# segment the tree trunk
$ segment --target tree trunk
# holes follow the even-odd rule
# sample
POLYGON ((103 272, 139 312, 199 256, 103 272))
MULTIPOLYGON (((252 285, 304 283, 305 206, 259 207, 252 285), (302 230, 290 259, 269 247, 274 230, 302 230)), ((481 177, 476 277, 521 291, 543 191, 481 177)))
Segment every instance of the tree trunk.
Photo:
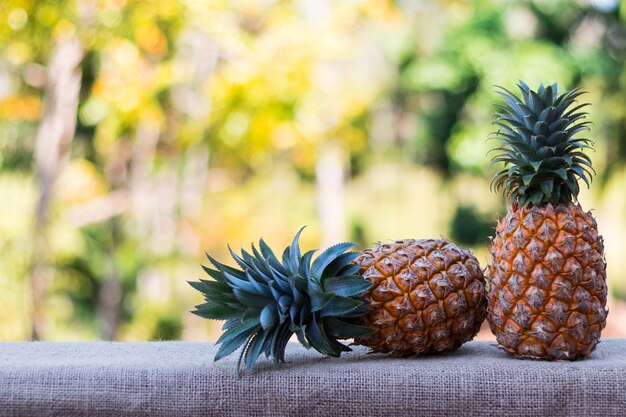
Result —
POLYGON ((48 68, 47 81, 45 88, 45 110, 37 134, 35 152, 35 166, 39 192, 34 229, 34 237, 35 253, 30 281, 32 301, 32 315, 31 338, 37 340, 43 336, 45 320, 43 304, 47 287, 52 277, 50 272, 47 239, 47 217, 55 180, 69 158, 69 148, 75 132, 77 112, 81 82, 81 70, 80 65, 84 53, 80 42, 75 38, 57 45, 48 68))
POLYGON ((316 168, 316 179, 317 205, 323 239, 322 243, 323 247, 327 247, 333 244, 341 242, 346 240, 346 223, 344 202, 345 186, 345 162, 346 158, 342 149, 337 145, 329 143, 321 146, 318 157, 316 168))
MULTIPOLYGON (((121 316, 120 309, 120 305, 122 298, 122 288, 114 260, 114 253, 110 253, 111 258, 108 263, 108 268, 107 275, 104 282, 101 286, 98 293, 98 315, 101 339, 111 341, 116 339, 121 316)), ((110 220, 112 230, 120 226, 116 224, 119 220, 115 218, 110 220)), ((112 246, 114 251, 115 237, 112 237, 112 246)))

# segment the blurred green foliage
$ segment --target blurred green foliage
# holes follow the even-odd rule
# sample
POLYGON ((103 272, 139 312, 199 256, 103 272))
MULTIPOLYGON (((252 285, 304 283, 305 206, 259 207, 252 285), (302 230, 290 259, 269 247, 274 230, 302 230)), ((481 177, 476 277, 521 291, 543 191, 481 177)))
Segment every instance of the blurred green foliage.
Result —
POLYGON ((489 238, 495 236, 495 229, 493 216, 491 216, 479 213, 474 206, 459 205, 451 220, 450 229, 450 236, 456 243, 473 247, 478 246, 483 246, 489 243, 489 238))
POLYGON ((33 299, 29 283, 37 264, 45 270, 43 339, 202 339, 213 329, 186 313, 197 300, 184 281, 201 275, 198 263, 204 250, 224 256, 226 241, 240 247, 263 236, 272 244, 283 244, 302 223, 310 225, 302 239, 305 247, 316 247, 338 237, 357 240, 361 245, 394 238, 438 236, 447 232, 461 243, 473 247, 486 264, 486 239, 504 203, 490 192, 487 150, 495 83, 512 88, 519 78, 531 84, 558 82, 564 87, 581 86, 588 91, 597 150, 592 156, 599 175, 593 189, 581 195, 583 207, 595 210, 606 244, 611 284, 615 294, 626 294, 623 253, 626 248, 626 91, 626 2, 614 0, 445 0, 422 2, 379 0, 342 1, 316 0, 264 1, 124 0, 5 0, 0 7, 0 190, 4 203, 0 207, 0 340, 20 340, 31 334, 33 299), (55 178, 45 228, 37 229, 34 219, 42 190, 35 176, 37 133, 45 111, 51 60, 61 44, 77 39, 83 52, 76 130, 68 154, 55 178))

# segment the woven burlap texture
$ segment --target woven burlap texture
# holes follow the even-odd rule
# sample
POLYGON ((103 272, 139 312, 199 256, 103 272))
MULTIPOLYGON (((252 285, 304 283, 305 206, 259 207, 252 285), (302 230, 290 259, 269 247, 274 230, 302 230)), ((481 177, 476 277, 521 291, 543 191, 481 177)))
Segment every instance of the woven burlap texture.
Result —
POLYGON ((368 355, 362 347, 338 359, 321 357, 318 353, 290 344, 286 357, 290 362, 277 367, 265 359, 259 361, 255 373, 238 378, 236 374, 236 355, 214 363, 215 346, 207 343, 173 342, 129 343, 98 342, 94 343, 0 343, 0 415, 5 416, 310 416, 481 416, 626 416, 626 339, 608 339, 603 341, 589 359, 577 362, 545 362, 513 359, 489 342, 470 342, 455 352, 442 356, 401 359, 378 354, 368 355))

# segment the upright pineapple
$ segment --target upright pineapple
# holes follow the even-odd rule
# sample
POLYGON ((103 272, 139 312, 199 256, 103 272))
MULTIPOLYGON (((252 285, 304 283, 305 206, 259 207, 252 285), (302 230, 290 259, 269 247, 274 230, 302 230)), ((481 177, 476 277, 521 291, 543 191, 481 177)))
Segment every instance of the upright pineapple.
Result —
POLYGON ((593 171, 590 159, 582 150, 592 148, 593 143, 590 139, 578 137, 578 133, 588 130, 584 108, 589 103, 577 104, 576 99, 583 93, 579 88, 559 95, 556 84, 533 91, 525 83, 520 82, 521 98, 501 87, 499 92, 504 98, 494 122, 500 129, 492 136, 500 142, 491 163, 503 162, 505 166, 495 176, 492 184, 498 192, 502 189, 512 204, 509 213, 498 221, 495 237, 490 248, 492 261, 489 267, 488 322, 500 345, 514 356, 543 359, 564 359, 571 360, 587 357, 599 342, 601 330, 605 327, 607 292, 603 241, 598 232, 596 222, 590 212, 585 212, 576 201, 579 191, 578 179, 589 185, 593 171))

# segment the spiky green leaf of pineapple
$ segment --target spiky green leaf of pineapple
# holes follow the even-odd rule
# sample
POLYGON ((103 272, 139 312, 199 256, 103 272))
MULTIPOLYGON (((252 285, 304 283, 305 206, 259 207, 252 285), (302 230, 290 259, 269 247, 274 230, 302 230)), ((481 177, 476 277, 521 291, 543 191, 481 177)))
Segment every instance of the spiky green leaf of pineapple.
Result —
POLYGON ((251 253, 241 250, 241 256, 230 250, 238 268, 228 267, 206 254, 214 268, 202 267, 213 280, 201 280, 189 283, 204 295, 205 303, 198 305, 193 313, 206 319, 227 320, 223 327, 224 332, 216 343, 221 345, 215 357, 217 361, 242 347, 237 370, 251 370, 261 353, 277 362, 284 362, 285 348, 293 333, 306 348, 312 347, 322 354, 337 357, 343 352, 352 350, 337 340, 366 336, 372 329, 352 323, 352 319, 362 315, 368 310, 360 296, 372 284, 361 276, 356 274, 359 268, 352 263, 359 253, 347 252, 355 243, 343 243, 330 247, 313 260, 314 250, 302 255, 299 246, 300 229, 294 238, 292 244, 285 249, 280 260, 261 238, 258 249, 252 244, 251 253))
POLYGON ((493 178, 492 185, 498 191, 502 190, 511 201, 520 205, 539 205, 545 203, 557 204, 575 201, 579 192, 578 179, 582 180, 589 186, 593 171, 590 158, 582 151, 587 148, 591 149, 593 144, 590 139, 578 137, 579 133, 588 130, 589 121, 584 121, 587 115, 584 109, 589 103, 577 104, 576 99, 584 92, 578 88, 558 95, 557 83, 546 87, 542 85, 536 91, 532 90, 521 80, 518 86, 521 93, 521 99, 506 88, 498 87, 505 103, 497 105, 500 111, 496 113, 494 124, 498 126, 498 130, 492 134, 492 138, 500 141, 501 146, 495 149, 496 153, 492 159, 492 163, 504 163, 504 167, 493 178))

